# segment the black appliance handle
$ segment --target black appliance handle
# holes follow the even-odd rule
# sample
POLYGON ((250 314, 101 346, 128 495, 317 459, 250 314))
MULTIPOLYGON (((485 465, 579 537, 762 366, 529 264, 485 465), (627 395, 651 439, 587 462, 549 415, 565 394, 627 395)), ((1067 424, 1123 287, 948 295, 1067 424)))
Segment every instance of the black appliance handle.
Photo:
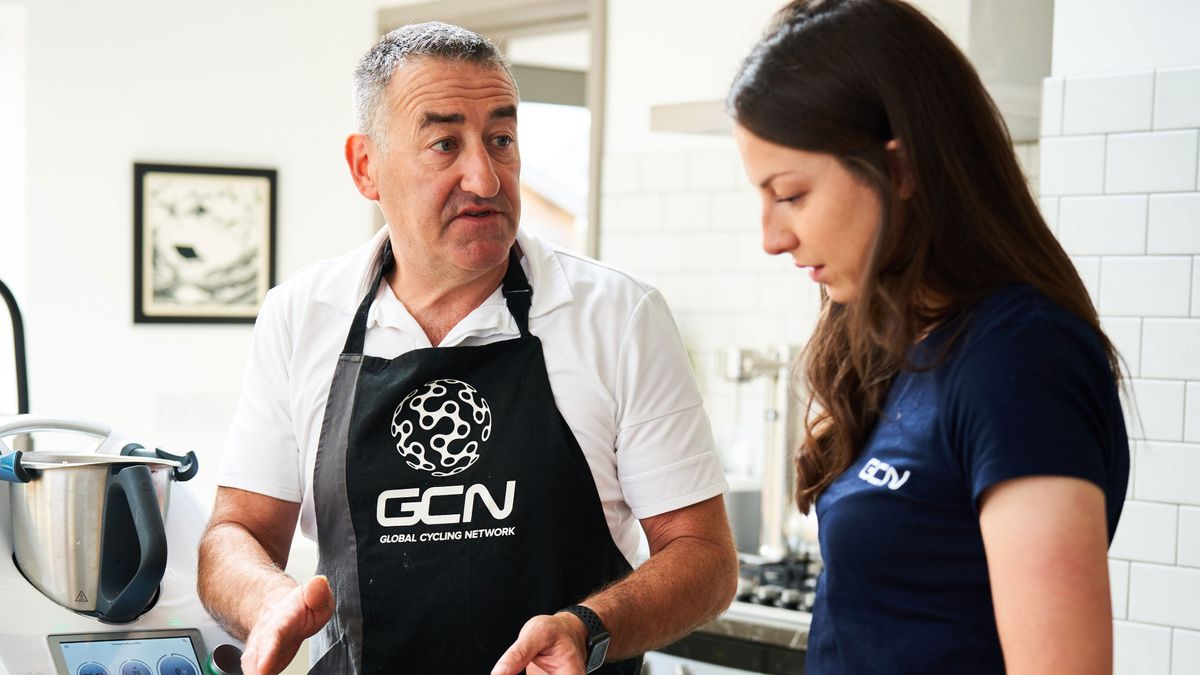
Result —
POLYGON ((23 321, 15 297, 7 286, 0 279, 0 293, 6 304, 10 315, 12 327, 15 362, 15 369, 17 390, 18 414, 27 414, 29 410, 28 380, 23 321))
POLYGON ((124 467, 110 480, 106 497, 100 571, 100 579, 96 610, 97 618, 109 623, 125 623, 135 619, 146 611, 155 599, 166 568, 167 544, 165 529, 149 467, 142 465, 124 467))
POLYGON ((120 454, 124 456, 131 456, 154 459, 164 459, 178 462, 180 466, 173 468, 173 479, 180 482, 188 481, 198 473, 198 459, 194 451, 188 451, 186 455, 178 455, 159 449, 149 450, 136 443, 129 443, 122 448, 120 454))

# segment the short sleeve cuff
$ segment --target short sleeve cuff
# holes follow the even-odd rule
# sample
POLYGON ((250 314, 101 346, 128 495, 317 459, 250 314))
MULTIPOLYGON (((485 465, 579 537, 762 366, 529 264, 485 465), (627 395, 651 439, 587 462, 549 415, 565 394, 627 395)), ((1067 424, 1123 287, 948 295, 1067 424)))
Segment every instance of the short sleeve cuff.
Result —
POLYGON ((217 477, 216 484, 220 487, 228 487, 264 495, 288 502, 298 503, 302 502, 302 495, 294 490, 266 484, 261 481, 246 477, 227 474, 221 474, 217 477))
POLYGON ((622 476, 620 480, 626 501, 635 517, 642 519, 658 515, 689 506, 726 492, 728 486, 720 460, 716 452, 710 451, 671 464, 638 474, 622 476))

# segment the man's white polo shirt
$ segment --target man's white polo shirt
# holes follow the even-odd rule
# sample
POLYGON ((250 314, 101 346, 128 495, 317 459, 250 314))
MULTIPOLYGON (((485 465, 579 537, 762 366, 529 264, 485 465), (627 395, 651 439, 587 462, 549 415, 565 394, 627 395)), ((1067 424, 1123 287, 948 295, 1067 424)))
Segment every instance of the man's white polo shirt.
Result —
MULTIPOLYGON (((665 301, 657 290, 601 263, 549 245, 519 231, 523 267, 534 290, 529 330, 542 340, 549 379, 559 409, 580 444, 593 475, 614 542, 632 562, 639 542, 637 519, 665 513, 724 493, 727 484, 684 347, 665 301)), ((217 483, 302 504, 300 527, 307 537, 317 538, 311 486, 317 446, 333 371, 355 311, 375 270, 371 268, 386 235, 386 228, 349 255, 311 265, 268 293, 254 330, 250 356, 217 483)), ((381 284, 369 314, 364 352, 368 355, 387 358, 430 345, 423 331, 386 284, 381 284)), ((471 346, 519 337, 519 332, 499 289, 448 333, 441 346, 471 346)))

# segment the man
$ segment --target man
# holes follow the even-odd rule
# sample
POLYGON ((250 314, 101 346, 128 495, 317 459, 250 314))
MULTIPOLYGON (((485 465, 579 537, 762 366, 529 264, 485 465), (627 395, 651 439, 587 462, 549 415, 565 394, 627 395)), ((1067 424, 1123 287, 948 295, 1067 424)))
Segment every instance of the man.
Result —
POLYGON ((214 514, 201 545, 200 592, 206 608, 245 643, 244 672, 276 674, 291 660, 303 639, 314 634, 314 673, 529 673, 637 672, 642 652, 671 641, 725 609, 736 586, 736 559, 721 499, 725 483, 683 347, 658 291, 588 259, 551 248, 518 230, 520 161, 516 140, 517 91, 501 56, 486 39, 457 27, 433 22, 392 31, 364 57, 357 72, 356 109, 360 129, 346 141, 346 160, 360 193, 379 204, 389 225, 356 253, 309 267, 270 293, 259 317, 242 393, 229 437, 214 514), (282 573, 298 516, 303 531, 319 543, 319 575, 301 586, 282 573), (650 559, 631 572, 638 536, 636 518, 649 541, 650 559))

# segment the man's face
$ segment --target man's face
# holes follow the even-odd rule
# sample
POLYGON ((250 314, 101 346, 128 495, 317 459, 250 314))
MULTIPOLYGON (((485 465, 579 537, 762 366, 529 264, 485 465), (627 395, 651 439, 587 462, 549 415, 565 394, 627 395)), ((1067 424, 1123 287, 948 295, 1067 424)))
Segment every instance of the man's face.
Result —
POLYGON ((372 175, 399 255, 435 271, 470 277, 503 264, 516 235, 520 212, 519 172, 520 159, 516 141, 516 90, 504 70, 445 60, 422 58, 409 61, 395 72, 387 88, 384 147, 372 160, 372 175))

